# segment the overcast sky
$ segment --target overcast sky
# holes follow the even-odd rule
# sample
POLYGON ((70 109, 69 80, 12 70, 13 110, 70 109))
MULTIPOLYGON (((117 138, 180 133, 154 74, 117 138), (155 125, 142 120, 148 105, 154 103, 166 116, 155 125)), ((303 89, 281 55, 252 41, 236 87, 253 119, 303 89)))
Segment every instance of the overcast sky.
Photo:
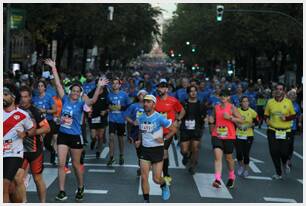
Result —
POLYGON ((166 11, 163 11, 164 17, 166 19, 171 18, 172 16, 172 12, 176 10, 176 3, 164 2, 166 3, 153 3, 154 6, 158 6, 166 11))

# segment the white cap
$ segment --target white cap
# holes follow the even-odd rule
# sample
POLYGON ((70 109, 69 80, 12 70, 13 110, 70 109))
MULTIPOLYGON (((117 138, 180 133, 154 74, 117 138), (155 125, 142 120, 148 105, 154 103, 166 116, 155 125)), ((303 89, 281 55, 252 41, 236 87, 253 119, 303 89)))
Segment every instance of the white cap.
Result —
POLYGON ((154 102, 155 103, 156 103, 156 99, 154 95, 146 95, 144 98, 144 100, 150 100, 154 102))
POLYGON ((144 93, 145 95, 149 93, 145 90, 143 89, 141 90, 139 90, 137 94, 137 96, 138 96, 143 93, 144 93))
POLYGON ((159 83, 167 83, 167 80, 163 78, 161 79, 160 79, 159 83))
POLYGON ((132 76, 139 76, 141 74, 137 71, 133 73, 132 76))

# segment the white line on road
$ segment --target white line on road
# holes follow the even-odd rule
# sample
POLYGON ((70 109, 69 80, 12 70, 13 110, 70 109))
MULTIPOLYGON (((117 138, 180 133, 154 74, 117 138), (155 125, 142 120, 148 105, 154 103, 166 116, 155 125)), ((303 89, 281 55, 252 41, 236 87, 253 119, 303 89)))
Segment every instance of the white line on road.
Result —
POLYGON ((114 168, 113 170, 99 169, 89 169, 88 172, 92 172, 103 173, 115 173, 115 172, 114 168))
POLYGON ((292 199, 284 198, 276 198, 268 197, 264 197, 264 200, 270 202, 277 202, 292 203, 296 203, 296 200, 292 199))
POLYGON ((250 160, 251 160, 255 163, 263 163, 265 162, 258 159, 251 157, 250 156, 250 160))
MULTIPOLYGON (((58 175, 58 170, 55 168, 45 168, 42 174, 43 176, 44 182, 45 180, 46 188, 47 188, 54 182, 58 175)), ((31 178, 29 184, 27 188, 27 192, 36 192, 37 190, 36 191, 36 186, 32 177, 31 178)))
POLYGON ((84 193, 91 194, 107 194, 108 192, 108 190, 90 190, 86 189, 85 188, 84 193))
POLYGON ((100 156, 102 159, 105 159, 109 152, 109 147, 105 147, 102 152, 100 156))
MULTIPOLYGON (((150 170, 148 179, 150 191, 150 195, 159 195, 160 197, 161 193, 161 190, 160 185, 157 184, 153 181, 152 176, 152 170, 151 172, 150 170)), ((138 195, 142 195, 143 194, 142 191, 141 182, 141 178, 140 176, 139 186, 138 195)))
POLYGON ((246 179, 250 179, 261 180, 272 180, 272 178, 271 177, 257 176, 247 176, 246 179))
POLYGON ((214 188, 212 185, 212 184, 215 179, 214 174, 202 173, 196 173, 193 177, 199 192, 201 197, 215 198, 232 199, 232 197, 230 193, 226 187, 225 186, 222 180, 221 179, 222 186, 221 184, 221 188, 214 188))
POLYGON ((261 173, 261 170, 257 167, 253 161, 250 161, 249 166, 254 173, 261 173))
POLYGON ((297 179, 297 181, 301 183, 302 185, 303 183, 303 179, 297 179))
POLYGON ((297 157, 303 160, 303 156, 301 155, 295 151, 292 153, 297 157))
POLYGON ((253 131, 260 135, 266 138, 268 137, 263 133, 259 131, 256 129, 253 131))

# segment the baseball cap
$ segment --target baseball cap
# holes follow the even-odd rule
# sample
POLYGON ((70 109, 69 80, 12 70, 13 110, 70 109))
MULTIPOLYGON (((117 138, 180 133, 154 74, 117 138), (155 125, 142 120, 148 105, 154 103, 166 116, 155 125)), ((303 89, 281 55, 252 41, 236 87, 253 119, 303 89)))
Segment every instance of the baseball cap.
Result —
POLYGON ((138 91, 137 96, 138 96, 143 93, 145 93, 145 95, 149 93, 145 90, 143 89, 138 91))
POLYGON ((154 102, 155 103, 156 103, 156 99, 154 95, 146 95, 144 98, 144 100, 149 100, 154 102))
POLYGON ((158 86, 168 86, 168 83, 166 79, 162 78, 163 79, 160 79, 158 86))

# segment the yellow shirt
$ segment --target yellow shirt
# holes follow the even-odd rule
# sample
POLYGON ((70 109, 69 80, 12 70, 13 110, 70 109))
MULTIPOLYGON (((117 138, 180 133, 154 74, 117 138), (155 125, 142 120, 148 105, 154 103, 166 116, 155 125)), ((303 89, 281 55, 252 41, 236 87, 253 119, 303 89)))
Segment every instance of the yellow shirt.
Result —
POLYGON ((238 107, 238 112, 239 112, 241 116, 244 121, 242 125, 241 125, 243 129, 243 127, 247 127, 247 129, 243 130, 237 127, 236 132, 238 138, 240 137, 238 136, 245 137, 254 136, 253 128, 249 126, 251 126, 253 122, 253 121, 257 116, 256 110, 255 112, 252 108, 250 108, 244 111, 243 109, 239 108, 238 107))
POLYGON ((293 106, 292 101, 287 98, 284 98, 281 102, 277 102, 274 98, 272 99, 270 99, 267 103, 264 114, 265 115, 269 117, 269 126, 273 128, 282 129, 287 129, 291 128, 291 121, 284 121, 281 119, 282 115, 287 116, 295 115, 296 114, 293 106))

